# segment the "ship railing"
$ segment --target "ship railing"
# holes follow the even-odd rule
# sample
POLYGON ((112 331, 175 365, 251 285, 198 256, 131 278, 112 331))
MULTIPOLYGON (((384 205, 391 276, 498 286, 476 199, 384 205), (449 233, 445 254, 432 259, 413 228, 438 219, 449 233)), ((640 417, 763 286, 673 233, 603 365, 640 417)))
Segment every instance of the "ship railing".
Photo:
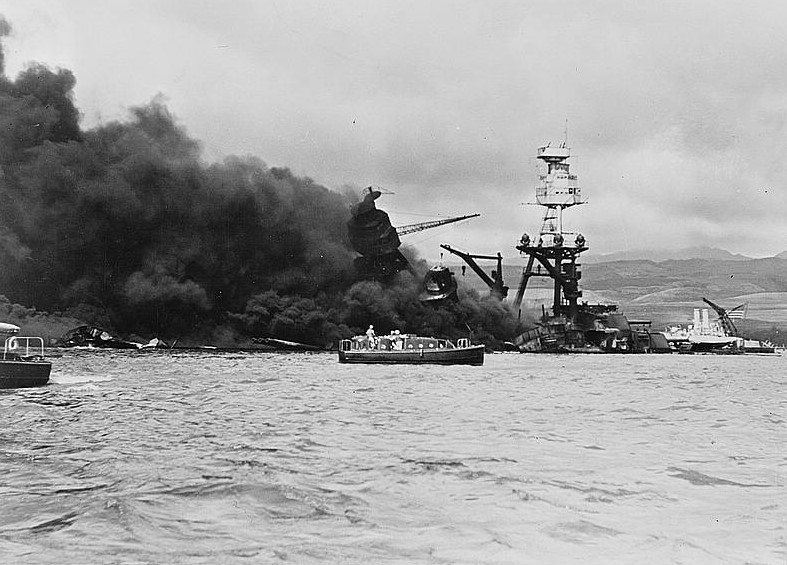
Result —
POLYGON ((342 339, 344 340, 340 340, 340 342, 339 347, 341 351, 350 351, 352 348, 352 340, 346 339, 342 339))
POLYGON ((39 357, 44 358, 44 345, 43 338, 39 337, 18 337, 14 336, 6 339, 4 344, 3 357, 4 360, 11 359, 17 359, 21 358, 26 359, 39 357))

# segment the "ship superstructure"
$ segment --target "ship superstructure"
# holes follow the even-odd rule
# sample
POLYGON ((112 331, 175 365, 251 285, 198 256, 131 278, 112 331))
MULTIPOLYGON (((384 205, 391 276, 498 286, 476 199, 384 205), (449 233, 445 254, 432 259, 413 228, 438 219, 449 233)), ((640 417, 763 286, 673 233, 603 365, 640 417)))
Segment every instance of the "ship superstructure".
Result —
POLYGON ((548 277, 554 280, 553 307, 553 316, 565 315, 572 320, 577 316, 577 301, 582 295, 577 283, 581 276, 577 262, 580 254, 588 249, 583 235, 566 232, 563 225, 563 213, 566 209, 584 203, 577 181, 577 176, 570 173, 568 160, 571 152, 564 142, 555 148, 548 144, 538 149, 537 158, 546 164, 546 171, 539 175, 540 182, 536 188, 536 203, 545 208, 542 224, 538 234, 533 241, 525 232, 516 248, 528 258, 515 299, 515 307, 519 309, 530 277, 548 277))
POLYGON ((364 191, 362 200, 351 207, 351 217, 347 224, 350 242, 359 255, 355 260, 356 270, 365 278, 382 281, 387 281, 403 270, 409 270, 415 275, 411 266, 399 249, 402 236, 479 216, 479 213, 395 227, 391 223, 389 216, 386 212, 376 207, 375 200, 381 196, 382 190, 369 186, 364 191))
POLYGON ((581 254, 589 248, 583 234, 566 231, 563 222, 563 212, 569 208, 585 203, 576 176, 570 172, 569 163, 570 151, 565 142, 554 147, 550 144, 538 148, 537 157, 546 169, 539 174, 539 183, 536 187, 536 203, 545 209, 539 233, 533 239, 524 233, 516 247, 527 259, 514 303, 516 309, 520 309, 529 282, 532 277, 545 277, 552 280, 553 290, 551 314, 543 306, 540 323, 515 338, 514 343, 521 352, 669 352, 669 346, 662 333, 650 331, 650 321, 633 321, 618 313, 616 305, 590 304, 578 300, 583 296, 578 284, 582 274, 578 260, 581 254))

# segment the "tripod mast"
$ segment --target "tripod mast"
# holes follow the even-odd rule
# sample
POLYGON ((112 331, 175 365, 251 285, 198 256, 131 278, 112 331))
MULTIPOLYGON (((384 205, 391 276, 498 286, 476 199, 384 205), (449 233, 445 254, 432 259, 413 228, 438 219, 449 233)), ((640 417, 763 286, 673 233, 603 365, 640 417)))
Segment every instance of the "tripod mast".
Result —
POLYGON ((572 321, 577 313, 577 299, 583 295, 578 288, 578 281, 581 277, 581 273, 578 269, 577 258, 587 248, 584 236, 577 234, 573 242, 566 242, 567 237, 575 234, 563 230, 563 211, 568 208, 585 202, 582 198, 576 175, 570 174, 568 160, 571 153, 564 140, 558 147, 553 147, 549 144, 538 149, 537 158, 544 162, 547 168, 545 173, 539 175, 540 184, 536 188, 536 203, 546 208, 537 239, 533 241, 525 233, 516 247, 523 255, 528 255, 528 262, 524 269, 514 304, 519 309, 530 278, 536 276, 550 277, 554 282, 553 304, 552 308, 554 317, 565 315, 572 321))

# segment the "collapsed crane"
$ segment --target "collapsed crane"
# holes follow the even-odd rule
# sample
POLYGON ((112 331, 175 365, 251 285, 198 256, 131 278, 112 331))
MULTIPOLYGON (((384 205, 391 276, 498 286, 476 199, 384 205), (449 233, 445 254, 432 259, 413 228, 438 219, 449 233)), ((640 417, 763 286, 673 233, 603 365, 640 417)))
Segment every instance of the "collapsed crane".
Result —
POLYGON ((508 293, 509 287, 504 285, 502 271, 502 255, 498 252, 496 256, 481 255, 466 253, 453 248, 449 245, 441 243, 440 247, 462 258, 490 289, 492 296, 501 300, 505 299, 508 293), (497 269, 492 271, 491 277, 478 265, 475 259, 490 260, 497 260, 497 269))

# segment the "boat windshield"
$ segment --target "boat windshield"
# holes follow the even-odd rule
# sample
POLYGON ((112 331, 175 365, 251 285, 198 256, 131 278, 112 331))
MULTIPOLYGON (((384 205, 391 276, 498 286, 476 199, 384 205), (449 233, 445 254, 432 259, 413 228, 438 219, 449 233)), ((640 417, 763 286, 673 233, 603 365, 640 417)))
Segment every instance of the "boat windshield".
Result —
POLYGON ((42 337, 21 337, 14 336, 6 338, 4 345, 3 359, 27 359, 44 356, 44 346, 42 337))

